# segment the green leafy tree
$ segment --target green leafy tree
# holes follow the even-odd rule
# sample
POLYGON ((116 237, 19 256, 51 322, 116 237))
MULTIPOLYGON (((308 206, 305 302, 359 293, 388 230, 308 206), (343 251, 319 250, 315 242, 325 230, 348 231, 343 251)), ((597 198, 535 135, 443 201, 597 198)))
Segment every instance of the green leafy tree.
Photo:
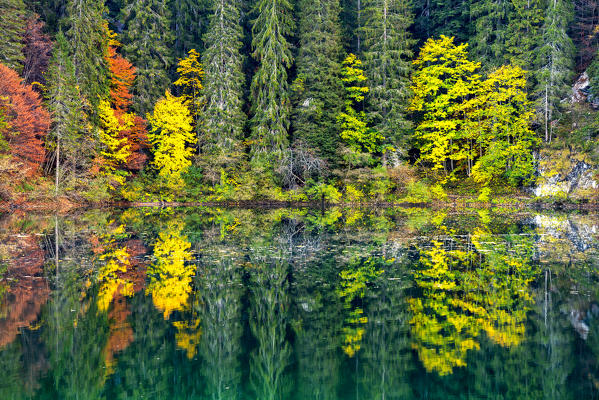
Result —
POLYGON ((384 138, 381 134, 368 126, 366 114, 360 107, 365 99, 365 95, 369 92, 368 86, 363 86, 367 79, 362 68, 362 62, 353 54, 349 54, 343 62, 342 77, 341 79, 345 86, 346 93, 345 110, 338 115, 338 121, 341 127, 341 131, 340 135, 344 142, 348 144, 353 151, 359 152, 363 151, 371 153, 377 152, 380 147, 380 143, 384 138))
POLYGON ((0 46, 0 63, 1 63, 20 73, 22 73, 24 57, 22 50, 24 46, 22 41, 25 34, 27 15, 27 10, 23 0, 3 0, 0 4, 0 30, 3 36, 0 46))
POLYGON ((296 62, 298 76, 293 85, 295 105, 293 122, 294 134, 294 139, 303 141, 316 150, 318 155, 334 165, 339 163, 339 150, 340 141, 336 116, 340 113, 343 102, 344 91, 340 76, 342 51, 341 36, 341 30, 338 17, 340 11, 339 0, 302 0, 298 3, 299 13, 299 49, 296 62))
POLYGON ((570 89, 571 78, 573 74, 575 46, 568 34, 569 26, 573 19, 573 7, 571 2, 563 0, 549 0, 547 6, 542 32, 541 47, 537 50, 536 71, 537 86, 533 89, 537 102, 538 119, 541 123, 544 131, 545 142, 551 142, 553 134, 553 121, 560 116, 561 107, 560 103, 570 89))
POLYGON ((365 0, 363 16, 364 20, 361 32, 363 46, 361 56, 370 89, 366 109, 367 118, 374 130, 384 137, 388 144, 396 147, 401 153, 406 154, 404 136, 410 126, 405 114, 407 110, 406 106, 409 96, 409 80, 412 66, 409 60, 412 56, 411 48, 414 42, 411 37, 409 29, 413 21, 409 2, 402 0, 365 0))
POLYGON ((92 115, 96 114, 100 100, 106 97, 109 91, 108 80, 108 69, 105 59, 108 49, 108 31, 103 16, 106 10, 102 1, 92 0, 69 0, 66 7, 65 23, 67 27, 65 35, 71 49, 72 61, 75 69, 77 84, 80 88, 82 94, 91 106, 92 115))
POLYGON ((204 38, 206 50, 202 55, 202 60, 206 73, 203 101, 205 105, 202 117, 202 130, 204 139, 204 151, 211 153, 239 151, 240 143, 243 136, 243 130, 247 118, 243 110, 243 90, 245 79, 243 71, 244 58, 241 52, 243 34, 243 30, 240 24, 241 15, 241 3, 235 0, 216 0, 213 5, 210 18, 210 26, 204 38))
POLYGON ((134 87, 134 109, 139 115, 144 115, 151 110, 156 100, 162 96, 170 84, 169 70, 174 64, 173 49, 173 36, 170 29, 171 19, 171 14, 166 0, 128 0, 123 12, 126 26, 122 37, 123 43, 122 53, 136 68, 137 76, 134 87))
POLYGON ((251 150, 253 157, 273 156, 279 159, 288 145, 288 132, 290 121, 291 106, 287 70, 291 65, 293 61, 290 44, 288 38, 292 33, 294 25, 292 13, 293 8, 289 0, 259 0, 254 8, 257 18, 253 21, 252 32, 252 39, 253 57, 259 65, 252 81, 251 90, 253 101, 252 105, 251 134, 251 150))

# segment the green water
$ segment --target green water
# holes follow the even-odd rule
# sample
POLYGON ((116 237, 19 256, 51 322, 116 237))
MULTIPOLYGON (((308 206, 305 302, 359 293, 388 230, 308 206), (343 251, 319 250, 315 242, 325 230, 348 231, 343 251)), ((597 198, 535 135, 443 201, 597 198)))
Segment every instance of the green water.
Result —
POLYGON ((196 208, 192 209, 161 209, 97 210, 66 217, 6 215, 0 218, 0 399, 492 399, 599 399, 599 223, 596 215, 519 213, 513 211, 353 210, 252 210, 196 208))

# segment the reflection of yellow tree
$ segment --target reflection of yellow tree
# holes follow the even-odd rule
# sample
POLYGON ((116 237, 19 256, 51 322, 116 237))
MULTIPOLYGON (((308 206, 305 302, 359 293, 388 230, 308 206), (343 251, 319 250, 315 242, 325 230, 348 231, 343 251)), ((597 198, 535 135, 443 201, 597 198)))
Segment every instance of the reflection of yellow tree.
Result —
POLYGON ((384 271, 378 269, 374 259, 368 258, 366 261, 358 260, 351 262, 345 269, 340 272, 341 282, 341 287, 338 291, 339 296, 344 299, 344 307, 349 311, 346 316, 343 328, 343 335, 344 339, 343 350, 349 357, 353 357, 361 348, 361 344, 365 331, 364 326, 368 321, 361 306, 353 306, 355 301, 364 297, 367 287, 367 283, 372 281, 384 271))
POLYGON ((99 284, 99 290, 97 299, 98 311, 107 311, 110 305, 117 294, 128 297, 133 295, 133 283, 127 280, 122 278, 131 264, 129 258, 130 256, 126 247, 119 244, 117 240, 126 237, 125 229, 125 225, 120 225, 111 230, 100 238, 101 243, 103 250, 102 254, 98 257, 102 264, 99 270, 97 279, 99 284))
POLYGON ((451 239, 452 249, 448 250, 441 242, 434 241, 431 249, 423 252, 420 260, 421 268, 414 273, 416 283, 422 290, 422 297, 409 299, 410 310, 413 314, 411 325, 413 345, 427 370, 436 371, 441 375, 451 374, 454 367, 465 366, 467 351, 480 348, 477 337, 483 330, 493 342, 505 347, 521 344, 524 336, 526 313, 532 302, 529 285, 538 270, 531 264, 533 243, 530 237, 518 235, 494 236, 482 229, 476 229, 470 239, 463 243, 451 239))
POLYGON ((186 265, 185 262, 193 259, 190 250, 191 244, 182 233, 183 224, 179 222, 171 222, 165 230, 159 233, 159 237, 154 246, 154 254, 156 261, 149 267, 148 271, 150 278, 150 282, 147 288, 147 293, 152 295, 154 305, 163 312, 164 318, 168 319, 173 311, 183 311, 187 307, 190 294, 192 290, 191 284, 194 273, 194 265, 186 265))

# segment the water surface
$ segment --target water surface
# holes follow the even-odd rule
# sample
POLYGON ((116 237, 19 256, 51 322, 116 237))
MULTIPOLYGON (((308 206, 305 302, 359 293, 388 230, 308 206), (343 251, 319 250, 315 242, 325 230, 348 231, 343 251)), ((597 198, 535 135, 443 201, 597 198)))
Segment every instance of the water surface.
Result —
POLYGON ((596 215, 516 213, 512 211, 352 210, 255 210, 195 208, 191 209, 151 209, 97 210, 67 217, 14 215, 0 216, 0 399, 457 399, 599 399, 599 225, 596 215))

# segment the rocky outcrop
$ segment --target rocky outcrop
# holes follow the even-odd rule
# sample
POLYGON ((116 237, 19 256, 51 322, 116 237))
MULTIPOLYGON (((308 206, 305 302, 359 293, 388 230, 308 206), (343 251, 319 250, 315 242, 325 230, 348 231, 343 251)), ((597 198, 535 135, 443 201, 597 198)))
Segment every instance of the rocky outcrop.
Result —
POLYGON ((598 180, 599 172, 599 167, 592 164, 583 158, 569 153, 568 149, 561 151, 552 151, 551 154, 541 153, 538 159, 538 175, 537 184, 531 188, 532 193, 538 197, 548 197, 571 198, 579 199, 584 198, 588 199, 595 198, 599 193, 599 184, 598 180))

